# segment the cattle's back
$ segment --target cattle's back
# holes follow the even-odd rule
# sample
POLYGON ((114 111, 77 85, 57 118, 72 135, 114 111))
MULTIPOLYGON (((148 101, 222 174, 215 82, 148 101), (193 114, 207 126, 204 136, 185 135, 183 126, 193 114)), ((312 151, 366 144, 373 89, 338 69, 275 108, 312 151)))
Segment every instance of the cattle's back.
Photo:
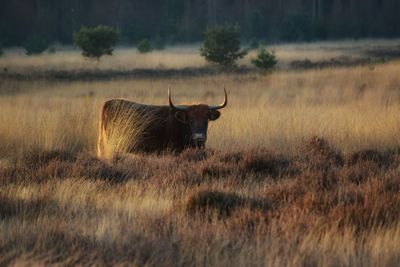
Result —
POLYGON ((108 147, 111 152, 127 152, 142 151, 147 152, 165 149, 173 143, 171 136, 171 122, 169 106, 153 106, 140 104, 124 100, 116 99, 107 101, 104 105, 102 113, 102 131, 108 147))

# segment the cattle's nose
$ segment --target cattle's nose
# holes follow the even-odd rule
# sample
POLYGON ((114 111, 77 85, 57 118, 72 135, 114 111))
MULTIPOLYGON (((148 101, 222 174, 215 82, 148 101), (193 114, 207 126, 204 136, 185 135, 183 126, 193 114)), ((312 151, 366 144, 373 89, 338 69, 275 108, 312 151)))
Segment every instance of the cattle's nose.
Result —
POLYGON ((195 146, 198 147, 203 147, 205 143, 206 139, 205 135, 201 133, 196 133, 192 135, 192 139, 195 146))
POLYGON ((194 141, 203 141, 204 143, 205 139, 205 135, 201 133, 196 133, 192 135, 193 142, 194 141))

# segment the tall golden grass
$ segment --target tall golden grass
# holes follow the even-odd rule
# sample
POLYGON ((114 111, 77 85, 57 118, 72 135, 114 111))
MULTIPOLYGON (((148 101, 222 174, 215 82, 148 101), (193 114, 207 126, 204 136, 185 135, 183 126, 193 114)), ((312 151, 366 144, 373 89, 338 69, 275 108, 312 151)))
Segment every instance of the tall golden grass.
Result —
MULTIPOLYGON (((0 80, 0 265, 24 266, 73 265, 192 266, 397 266, 400 261, 399 190, 400 140, 400 78, 398 74, 399 62, 337 69, 298 71, 278 71, 266 76, 257 74, 235 75, 227 74, 205 77, 185 77, 170 79, 148 79, 75 82, 36 80, 30 81, 0 80), (96 157, 100 110, 104 101, 113 98, 125 98, 135 102, 161 105, 168 104, 167 89, 170 85, 173 91, 174 103, 219 103, 223 97, 223 86, 229 91, 229 106, 222 110, 221 118, 210 124, 207 151, 188 150, 179 155, 115 155, 111 150, 108 160, 96 157)), ((112 148, 125 149, 123 138, 132 129, 123 127, 117 122, 120 132, 116 132, 112 148)))
POLYGON ((4 156, 29 149, 61 149, 94 151, 96 146, 100 108, 103 102, 108 99, 118 97, 141 103, 165 105, 167 101, 167 87, 172 86, 176 102, 186 103, 199 102, 211 104, 219 103, 223 97, 223 87, 227 87, 229 94, 229 106, 223 110, 220 120, 210 123, 208 147, 220 149, 242 149, 260 146, 284 152, 291 153, 299 141, 313 135, 326 137, 337 147, 347 152, 368 148, 379 149, 399 145, 399 125, 400 119, 398 62, 375 66, 366 66, 347 68, 289 72, 277 72, 265 77, 255 74, 238 76, 222 75, 209 77, 151 80, 119 80, 104 82, 73 82, 41 81, 25 82, 6 80, 0 84, 0 90, 5 93, 0 99, 1 110, 0 117, 0 146, 4 156))

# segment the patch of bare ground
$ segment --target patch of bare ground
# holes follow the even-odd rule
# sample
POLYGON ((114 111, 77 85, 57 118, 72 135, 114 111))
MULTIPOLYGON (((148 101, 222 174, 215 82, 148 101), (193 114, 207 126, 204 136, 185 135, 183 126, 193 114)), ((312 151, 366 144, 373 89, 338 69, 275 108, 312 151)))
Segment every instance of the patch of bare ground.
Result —
POLYGON ((400 180, 399 176, 400 150, 394 149, 385 151, 365 150, 344 155, 325 139, 317 136, 304 140, 295 153, 284 156, 262 148, 243 151, 188 150, 178 155, 165 154, 155 155, 120 155, 108 160, 99 159, 87 153, 71 153, 63 151, 31 152, 0 165, 0 243, 2 264, 54 264, 113 265, 117 264, 157 266, 161 265, 186 266, 208 265, 217 266, 267 265, 304 266, 348 266, 350 260, 352 266, 393 266, 400 257, 398 243, 387 241, 386 234, 399 241, 400 197, 400 180))

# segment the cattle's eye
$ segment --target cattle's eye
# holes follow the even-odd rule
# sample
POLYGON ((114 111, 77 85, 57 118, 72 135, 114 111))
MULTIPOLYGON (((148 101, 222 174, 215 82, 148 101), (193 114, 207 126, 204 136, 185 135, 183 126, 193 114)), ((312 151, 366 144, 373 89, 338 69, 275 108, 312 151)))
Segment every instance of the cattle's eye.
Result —
POLYGON ((209 120, 212 121, 216 120, 220 117, 221 113, 219 111, 215 110, 211 110, 209 116, 209 120))
POLYGON ((184 123, 187 123, 187 116, 185 112, 183 111, 177 111, 175 114, 175 118, 180 121, 184 123))

